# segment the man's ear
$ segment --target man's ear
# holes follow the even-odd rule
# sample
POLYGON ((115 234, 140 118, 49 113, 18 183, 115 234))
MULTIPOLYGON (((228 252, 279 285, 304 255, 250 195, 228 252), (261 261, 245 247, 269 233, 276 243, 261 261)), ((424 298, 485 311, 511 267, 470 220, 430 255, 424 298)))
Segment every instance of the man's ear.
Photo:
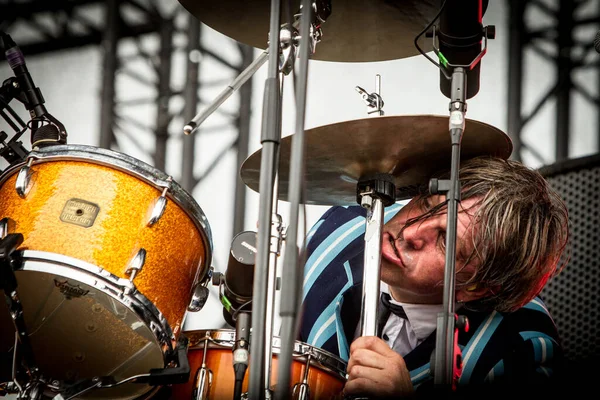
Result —
POLYGON ((484 285, 473 284, 462 288, 456 292, 456 300, 462 303, 477 300, 485 296, 490 292, 490 288, 485 287, 484 285))

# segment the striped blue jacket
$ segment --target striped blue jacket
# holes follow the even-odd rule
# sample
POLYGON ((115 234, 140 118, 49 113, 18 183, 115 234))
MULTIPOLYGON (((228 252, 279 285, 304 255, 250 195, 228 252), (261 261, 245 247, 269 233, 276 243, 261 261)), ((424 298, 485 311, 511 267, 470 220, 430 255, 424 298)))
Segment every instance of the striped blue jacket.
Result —
MULTIPOLYGON (((365 222, 365 212, 360 206, 334 207, 328 210, 308 233, 307 251, 303 287, 303 308, 299 340, 327 351, 347 361, 349 356, 349 342, 352 338, 360 318, 365 222)), ((470 331, 459 333, 459 344, 463 358, 463 371, 458 384, 465 392, 474 387, 498 387, 499 383, 513 384, 519 387, 525 382, 529 385, 545 381, 559 371, 563 358, 556 327, 543 301, 538 297, 516 312, 502 313, 494 311, 486 313, 462 310, 457 313, 468 316, 470 331)), ((430 336, 405 357, 413 384, 419 391, 426 392, 433 382, 430 360, 435 347, 435 331, 430 336)), ((384 218, 386 222, 397 213, 401 206, 396 204, 385 209, 384 218)))

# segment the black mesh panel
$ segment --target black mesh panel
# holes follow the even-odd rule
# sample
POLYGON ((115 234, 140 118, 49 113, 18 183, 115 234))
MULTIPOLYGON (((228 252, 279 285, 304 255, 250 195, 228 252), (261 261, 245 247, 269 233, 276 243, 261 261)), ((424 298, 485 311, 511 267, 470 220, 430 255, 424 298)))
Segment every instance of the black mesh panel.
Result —
POLYGON ((570 217, 570 238, 571 258, 563 271, 558 275, 549 281, 542 294, 554 318, 562 338, 567 358, 573 360, 600 356, 600 276, 600 242, 599 238, 600 218, 598 214, 600 209, 600 156, 596 155, 579 159, 569 160, 563 163, 543 168, 540 171, 566 202, 570 217))

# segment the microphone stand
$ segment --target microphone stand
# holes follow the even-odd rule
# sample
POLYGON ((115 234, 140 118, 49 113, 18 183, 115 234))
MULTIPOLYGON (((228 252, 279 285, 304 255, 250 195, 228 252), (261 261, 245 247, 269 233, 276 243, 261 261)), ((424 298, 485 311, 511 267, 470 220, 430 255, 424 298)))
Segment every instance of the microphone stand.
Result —
POLYGON ((456 236, 458 212, 458 205, 460 201, 461 187, 459 178, 460 158, 460 146, 465 127, 467 76, 467 71, 475 67, 487 52, 487 39, 495 36, 495 26, 484 27, 482 34, 484 45, 481 51, 469 65, 455 65, 448 62, 436 45, 436 30, 434 25, 433 30, 433 50, 444 65, 438 65, 446 78, 451 79, 449 131, 451 140, 451 159, 450 180, 431 179, 429 183, 429 190, 431 194, 445 193, 447 200, 447 211, 446 248, 443 299, 443 311, 439 313, 437 318, 436 345, 432 358, 434 381, 435 386, 444 391, 456 390, 458 381, 462 373, 462 355, 458 343, 458 336, 459 330, 465 330, 469 327, 466 318, 459 318, 455 313, 456 236), (447 75, 447 71, 452 71, 451 76, 447 75))
POLYGON ((250 335, 250 327, 251 313, 243 311, 238 313, 236 319, 236 330, 235 343, 233 349, 233 365, 235 376, 234 393, 233 400, 242 400, 242 387, 245 374, 248 364, 248 351, 250 335))
POLYGON ((460 146, 465 126, 465 115, 467 106, 465 101, 466 85, 466 69, 457 66, 452 73, 450 112, 451 166, 450 180, 441 180, 431 179, 430 184, 430 194, 446 193, 447 205, 446 249, 445 262, 443 304, 443 311, 437 314, 436 346, 434 356, 434 384, 444 390, 456 388, 456 383, 462 372, 461 357, 461 352, 458 346, 457 317, 455 313, 455 277, 457 216, 461 190, 459 178, 460 152, 460 146))

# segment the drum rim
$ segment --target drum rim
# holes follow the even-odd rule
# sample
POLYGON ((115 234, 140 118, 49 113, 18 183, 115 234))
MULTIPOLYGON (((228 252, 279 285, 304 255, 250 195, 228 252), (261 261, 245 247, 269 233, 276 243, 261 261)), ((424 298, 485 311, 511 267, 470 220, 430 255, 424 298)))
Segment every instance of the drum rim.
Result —
MULTIPOLYGON (((160 349, 163 357, 163 362, 166 362, 167 352, 172 352, 175 337, 169 323, 160 311, 146 296, 139 292, 133 283, 126 279, 120 278, 93 264, 71 257, 56 253, 33 250, 18 250, 17 253, 23 264, 14 271, 49 272, 34 267, 37 263, 52 264, 73 269, 79 273, 91 275, 96 280, 95 284, 84 283, 100 292, 115 299, 135 315, 148 327, 160 349), (127 287, 133 289, 126 293, 121 290, 108 290, 115 287, 121 289, 127 287)), ((77 278, 68 278, 77 281, 77 278)))
MULTIPOLYGON (((317 365, 326 371, 342 378, 346 380, 346 372, 347 363, 339 357, 323 349, 316 347, 304 342, 296 340, 294 343, 294 352, 302 354, 301 356, 293 356, 295 358, 305 359, 306 353, 311 355, 310 365, 317 365)), ((203 343, 207 337, 212 344, 222 345, 217 341, 221 340, 225 344, 221 347, 233 347, 236 333, 234 329, 201 329, 197 330, 185 331, 181 332, 189 339, 189 344, 188 349, 202 349, 203 343)), ((279 336, 273 336, 272 340, 273 346, 273 354, 279 354, 281 340, 279 336)))
POLYGON ((121 152, 88 145, 69 145, 55 145, 37 149, 30 152, 27 159, 21 163, 15 164, 6 169, 0 177, 0 186, 14 173, 27 163, 29 159, 34 159, 33 165, 48 161, 63 160, 83 160, 113 168, 138 178, 158 188, 162 189, 170 186, 166 196, 176 203, 192 220, 200 232, 205 248, 205 255, 203 277, 208 273, 212 259, 213 245, 212 232, 208 220, 200 206, 193 197, 174 180, 169 181, 170 176, 154 167, 140 160, 121 152))

